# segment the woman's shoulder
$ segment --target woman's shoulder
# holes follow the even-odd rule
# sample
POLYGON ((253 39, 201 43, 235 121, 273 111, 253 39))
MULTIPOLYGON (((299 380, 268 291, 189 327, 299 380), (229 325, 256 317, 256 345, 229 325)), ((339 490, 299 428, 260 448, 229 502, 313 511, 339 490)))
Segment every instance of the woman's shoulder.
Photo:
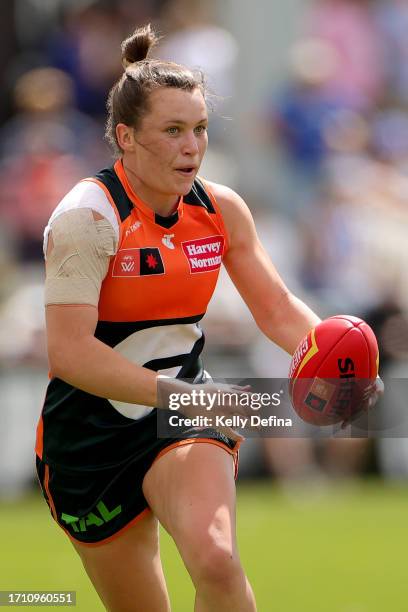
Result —
POLYGON ((113 230, 116 242, 118 241, 120 233, 119 224, 114 210, 103 188, 94 179, 83 179, 76 184, 61 200, 54 210, 44 230, 43 252, 46 255, 48 244, 48 238, 56 220, 61 220, 69 216, 71 223, 83 224, 84 219, 83 214, 88 210, 92 210, 94 222, 100 220, 106 219, 109 223, 113 230))
POLYGON ((62 199, 55 208, 49 220, 49 225, 60 215, 69 211, 80 210, 86 208, 91 209, 109 221, 116 230, 118 223, 115 212, 103 188, 94 179, 83 179, 76 184, 62 199))
POLYGON ((221 206, 228 202, 237 200, 236 199, 240 199, 240 197, 234 190, 227 186, 222 184, 218 183, 205 179, 202 179, 204 183, 214 197, 221 206))
POLYGON ((205 181, 206 185, 219 207, 225 221, 229 224, 234 224, 245 219, 252 219, 252 216, 246 203, 242 197, 235 191, 231 188, 225 185, 206 180, 205 181))
POLYGON ((251 212, 243 198, 235 191, 228 186, 210 181, 206 181, 207 186, 216 201, 222 215, 223 221, 229 237, 229 245, 235 247, 240 248, 249 244, 256 240, 256 231, 254 221, 251 212))

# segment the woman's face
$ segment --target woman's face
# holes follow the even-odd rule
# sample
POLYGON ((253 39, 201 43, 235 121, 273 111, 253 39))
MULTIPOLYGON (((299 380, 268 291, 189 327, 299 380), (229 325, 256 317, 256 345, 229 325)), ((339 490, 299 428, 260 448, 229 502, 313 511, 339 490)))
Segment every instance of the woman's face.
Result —
POLYGON ((149 204, 174 204, 178 197, 189 193, 207 148, 208 140, 207 134, 208 116, 206 105, 201 91, 197 89, 190 92, 174 88, 161 87, 151 93, 149 101, 149 112, 143 117, 139 130, 133 130, 132 147, 126 150, 124 159, 125 167, 130 173, 129 177, 139 196, 149 204))

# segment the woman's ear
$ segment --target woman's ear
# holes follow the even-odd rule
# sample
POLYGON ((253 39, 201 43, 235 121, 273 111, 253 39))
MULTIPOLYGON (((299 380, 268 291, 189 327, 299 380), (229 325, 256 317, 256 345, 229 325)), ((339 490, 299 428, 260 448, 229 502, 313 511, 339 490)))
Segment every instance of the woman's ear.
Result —
POLYGON ((122 123, 118 123, 116 127, 116 135, 119 147, 125 152, 132 152, 134 149, 134 128, 126 125, 122 123))

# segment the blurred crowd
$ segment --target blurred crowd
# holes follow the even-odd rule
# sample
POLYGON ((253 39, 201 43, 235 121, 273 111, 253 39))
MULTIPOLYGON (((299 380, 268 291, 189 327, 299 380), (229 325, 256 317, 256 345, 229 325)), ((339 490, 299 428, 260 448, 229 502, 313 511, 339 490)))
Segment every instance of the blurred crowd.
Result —
MULTIPOLYGON (((260 236, 289 287, 325 317, 342 312, 364 317, 375 329, 381 347, 381 375, 406 378, 408 373, 408 251, 406 237, 408 225, 408 8, 407 0, 309 0, 299 37, 289 51, 284 81, 266 83, 264 98, 253 106, 251 135, 265 151, 273 151, 281 166, 280 180, 269 188, 261 203, 253 185, 241 185, 233 151, 224 134, 232 97, 239 96, 234 77, 239 67, 240 43, 220 21, 216 1, 178 0, 55 0, 51 2, 16 0, 2 4, 3 59, 0 72, 4 94, 0 109, 0 387, 2 403, 0 438, 0 497, 20 493, 33 477, 32 454, 34 431, 46 383, 47 366, 42 298, 43 269, 42 233, 52 210, 76 181, 111 163, 111 154, 103 139, 106 96, 112 84, 121 75, 120 42, 137 25, 151 21, 165 36, 155 52, 160 57, 203 69, 207 75, 215 108, 211 118, 210 147, 202 175, 228 184, 244 194, 258 222, 260 236)), ((282 482, 377 471, 388 477, 408 476, 408 448, 404 438, 387 438, 373 443, 365 439, 340 439, 315 443, 306 437, 300 440, 250 440, 243 454, 243 474, 267 472, 282 482)), ((223 377, 287 377, 289 357, 261 337, 225 273, 205 321, 210 367, 223 377)), ((404 411, 404 401, 395 402, 404 411)))

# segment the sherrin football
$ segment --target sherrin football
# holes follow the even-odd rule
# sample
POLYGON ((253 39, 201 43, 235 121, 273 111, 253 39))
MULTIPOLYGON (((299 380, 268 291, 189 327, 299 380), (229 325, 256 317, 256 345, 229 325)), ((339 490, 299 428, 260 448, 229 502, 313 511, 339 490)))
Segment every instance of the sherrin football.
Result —
POLYGON ((289 392, 294 409, 304 421, 319 426, 335 424, 354 417, 362 408, 364 390, 377 378, 379 355, 376 337, 369 325, 359 318, 346 315, 337 315, 323 321, 310 331, 298 346, 292 358, 289 373, 289 392))

